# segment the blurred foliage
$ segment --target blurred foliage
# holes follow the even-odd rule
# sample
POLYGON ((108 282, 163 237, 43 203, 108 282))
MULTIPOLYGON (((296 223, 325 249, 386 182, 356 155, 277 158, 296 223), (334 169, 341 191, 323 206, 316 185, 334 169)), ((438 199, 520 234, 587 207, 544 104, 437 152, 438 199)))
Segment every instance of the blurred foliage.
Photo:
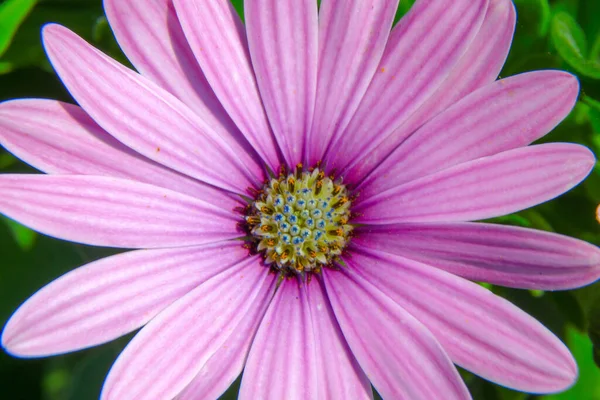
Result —
MULTIPOLYGON (((600 155, 600 0, 514 0, 519 15, 514 43, 502 76, 538 69, 559 68, 576 74, 581 81, 582 95, 573 113, 543 141, 564 141, 584 144, 600 155)), ((45 97, 73 101, 53 72, 45 56, 40 39, 40 30, 45 23, 56 22, 67 26, 113 57, 129 65, 117 45, 102 10, 101 0, 0 0, 0 100, 22 97, 45 97)), ((600 282, 585 288, 567 292, 523 291, 498 287, 489 287, 497 294, 510 300, 541 321, 568 344, 580 367, 580 380, 571 390, 558 395, 536 396, 515 392, 489 383, 465 371, 461 371, 475 398, 485 400, 519 400, 534 399, 557 400, 585 400, 600 399, 600 371, 593 362, 600 363, 600 282)), ((109 254, 114 251, 67 243, 40 235, 14 222, 0 218, 0 327, 4 324, 14 310, 35 291, 62 274, 78 266, 109 254)), ((8 399, 81 400, 97 398, 104 378, 113 361, 132 335, 107 345, 74 354, 39 360, 18 360, 0 352, 0 397, 8 399)), ((492 222, 522 226, 565 234, 600 245, 600 227, 595 211, 600 203, 600 166, 597 166, 588 179, 576 189, 555 200, 516 214, 496 219, 492 222)), ((35 171, 0 149, 0 171, 29 173, 35 171)), ((396 21, 409 10, 414 0, 401 0, 396 21)), ((238 381, 223 398, 234 399, 238 381)), ((243 0, 233 0, 236 9, 243 14, 243 0)))

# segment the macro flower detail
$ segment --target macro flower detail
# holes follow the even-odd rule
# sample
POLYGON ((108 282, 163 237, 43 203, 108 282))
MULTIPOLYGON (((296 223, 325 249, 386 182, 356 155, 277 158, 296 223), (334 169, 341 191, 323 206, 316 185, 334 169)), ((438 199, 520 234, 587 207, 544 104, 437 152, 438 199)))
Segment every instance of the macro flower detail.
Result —
POLYGON ((249 211, 246 220, 249 233, 256 242, 256 252, 264 251, 265 262, 272 265, 283 275, 293 275, 299 273, 319 272, 323 266, 332 266, 335 258, 341 255, 347 244, 353 228, 349 223, 351 215, 349 211, 351 202, 347 195, 347 191, 341 180, 335 181, 335 177, 328 177, 317 168, 306 172, 300 163, 292 174, 286 175, 283 170, 278 179, 272 179, 258 194, 258 199, 248 206, 249 211))
POLYGON ((398 0, 322 0, 319 8, 314 0, 245 0, 245 26, 228 0, 104 0, 106 14, 118 42, 137 72, 126 68, 62 26, 50 24, 43 29, 43 44, 54 68, 78 105, 43 99, 19 99, 0 103, 0 141, 7 150, 48 175, 3 174, 0 178, 0 213, 44 234, 78 243, 131 250, 77 268, 38 291, 15 312, 2 332, 3 349, 17 357, 42 357, 94 347, 140 329, 113 365, 102 390, 101 399, 216 399, 241 375, 240 399, 372 399, 372 384, 384 399, 470 399, 470 394, 455 365, 491 381, 523 392, 548 393, 566 390, 577 378, 577 366, 567 347, 546 327, 505 299, 474 282, 484 282, 516 288, 550 290, 571 289, 595 282, 600 276, 600 250, 591 244, 557 234, 478 221, 513 213, 557 197, 580 183, 595 165, 595 157, 586 147, 568 143, 531 144, 553 130, 571 112, 579 93, 578 79, 563 71, 535 71, 497 80, 512 41, 516 16, 511 0, 417 0, 407 15, 393 26, 398 0))

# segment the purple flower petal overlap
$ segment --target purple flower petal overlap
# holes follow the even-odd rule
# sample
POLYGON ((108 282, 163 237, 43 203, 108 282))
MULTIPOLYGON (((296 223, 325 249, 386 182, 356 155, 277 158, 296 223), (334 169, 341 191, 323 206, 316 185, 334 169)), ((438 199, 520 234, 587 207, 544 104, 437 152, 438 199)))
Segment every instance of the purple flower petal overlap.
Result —
POLYGON ((129 70, 64 27, 52 24, 43 28, 43 42, 52 65, 78 105, 43 99, 17 99, 0 104, 0 145, 46 175, 5 174, 0 177, 0 213, 46 235, 83 244, 134 250, 83 265, 39 290, 14 313, 2 332, 2 347, 13 356, 29 358, 60 354, 99 345, 141 328, 113 365, 101 394, 101 399, 218 399, 241 374, 241 399, 373 399, 371 383, 383 398, 413 400, 471 398, 455 364, 486 379, 517 390, 546 394, 565 390, 577 380, 577 366, 567 347, 535 318, 474 282, 527 289, 566 290, 590 284, 600 277, 600 249, 588 243, 557 234, 476 221, 520 211, 555 198, 584 180, 597 161, 589 149, 570 143, 531 144, 554 129, 571 112, 579 94, 578 79, 563 71, 535 71, 497 80, 512 42, 517 14, 511 0, 421 0, 392 28, 398 0, 370 1, 308 0, 245 0, 245 25, 228 0, 104 0, 107 18, 124 53, 137 71, 129 70))

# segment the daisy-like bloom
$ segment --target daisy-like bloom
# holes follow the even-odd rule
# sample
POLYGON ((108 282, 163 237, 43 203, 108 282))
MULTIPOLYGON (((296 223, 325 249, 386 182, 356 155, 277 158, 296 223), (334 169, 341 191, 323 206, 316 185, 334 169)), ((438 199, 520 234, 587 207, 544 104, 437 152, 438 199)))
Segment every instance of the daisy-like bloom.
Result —
POLYGON ((576 78, 561 71, 532 72, 496 81, 512 40, 516 14, 510 0, 420 0, 392 30, 396 0, 322 0, 319 11, 315 0, 247 0, 245 28, 228 0, 105 0, 106 13, 119 43, 138 73, 123 67, 62 26, 45 26, 42 39, 52 64, 79 106, 38 99, 15 100, 0 104, 0 139, 7 150, 49 175, 1 175, 0 212, 47 235, 90 245, 137 249, 85 265, 52 282, 23 304, 7 323, 1 339, 5 350, 18 357, 47 356, 92 347, 142 328, 112 366, 101 395, 103 399, 217 399, 243 371, 240 399, 371 399, 371 383, 385 399, 465 399, 471 397, 454 364, 487 379, 518 390, 541 393, 565 390, 577 379, 577 366, 567 348, 545 326, 472 280, 519 288, 551 290, 576 288, 600 277, 600 251, 595 246, 564 236, 520 228, 471 222, 515 212, 554 198, 582 181, 595 163, 593 154, 580 145, 561 143, 530 145, 555 127, 571 111, 580 90, 576 78))

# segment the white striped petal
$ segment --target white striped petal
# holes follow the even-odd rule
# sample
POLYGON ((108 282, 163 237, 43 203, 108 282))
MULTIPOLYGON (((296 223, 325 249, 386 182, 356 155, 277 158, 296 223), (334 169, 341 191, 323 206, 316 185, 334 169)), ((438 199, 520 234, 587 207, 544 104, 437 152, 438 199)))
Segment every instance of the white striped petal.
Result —
POLYGON ((439 399, 455 400, 471 398, 465 385, 448 356, 429 330, 397 304, 360 276, 348 271, 336 271, 324 270, 324 278, 328 296, 345 337, 360 365, 369 377, 374 386, 384 399, 422 400, 439 399))
POLYGON ((279 148, 270 127, 260 96, 250 58, 246 34, 242 23, 230 0, 173 0, 176 11, 190 46, 214 92, 231 118, 265 162, 275 172, 280 164, 279 148))
POLYGON ((395 187, 357 203, 356 211, 363 214, 355 220, 362 223, 386 224, 400 222, 451 222, 484 219, 505 215, 528 208, 552 199, 574 187, 587 176, 595 164, 595 158, 589 149, 580 145, 561 143, 551 143, 515 149, 470 161, 395 187))
POLYGON ((124 67, 97 50, 71 31, 58 25, 45 25, 43 32, 44 44, 50 60, 69 91, 87 113, 102 127, 120 141, 150 159, 210 184, 239 193, 244 193, 248 187, 258 182, 262 175, 262 169, 257 160, 252 157, 242 145, 229 136, 221 136, 178 99, 148 79, 124 67))
POLYGON ((243 330, 239 329, 247 316, 254 315, 258 318, 269 304, 275 286, 276 276, 261 264, 260 257, 256 256, 210 279, 166 309, 141 330, 121 354, 113 366, 104 384, 101 400, 141 399, 172 399, 184 390, 216 353, 224 347, 229 346, 232 336, 240 334, 250 337, 255 335, 251 326, 243 330))
POLYGON ((311 130, 307 132, 306 160, 310 166, 323 159, 327 146, 334 135, 343 132, 359 105, 374 75, 384 52, 398 4, 398 0, 322 0, 319 12, 319 54, 318 83, 314 122, 311 130))
POLYGON ((241 134, 222 106, 209 85, 187 42, 171 0, 104 0, 104 9, 111 27, 122 50, 139 72, 176 96, 195 112, 210 126, 222 135, 228 134, 239 138, 241 134))
POLYGON ((317 75, 318 51, 318 27, 317 4, 314 0, 247 0, 244 4, 249 47, 253 65, 261 95, 273 131, 288 165, 293 166, 303 161, 304 137, 311 127, 315 98, 317 75))
POLYGON ((233 212, 192 197, 158 187, 137 182, 115 178, 73 175, 17 175, 5 174, 0 176, 0 213, 42 233, 62 239, 91 245, 127 248, 146 248, 177 247, 203 244, 242 236, 237 227, 238 220, 233 212))
POLYGON ((578 97, 579 89, 577 78, 570 74, 559 71, 535 71, 500 80, 469 95, 431 120, 408 138, 359 185, 358 190, 366 197, 420 177, 431 174, 457 164, 504 151, 528 145, 551 131, 570 113, 578 97))
POLYGON ((123 178, 159 186, 193 196, 231 210, 239 204, 239 197, 228 193, 171 170, 140 155, 118 141, 100 127, 79 107, 53 100, 33 99, 22 99, 0 103, 0 144, 23 161, 44 172, 51 174, 93 175, 123 178))
POLYGON ((354 116, 348 125, 329 146, 325 157, 329 166, 340 169, 361 158, 383 142, 436 92, 465 52, 481 27, 488 5, 488 0, 418 0, 392 31, 383 56, 372 81, 354 116))
POLYGON ((16 311, 7 324, 2 335, 2 345, 10 354, 21 357, 40 357, 78 350, 107 342, 137 329, 145 324, 165 308, 211 277, 239 263, 249 255, 240 243, 228 242, 196 247, 162 250, 140 250, 109 257, 78 268, 51 283, 36 293, 16 311))
POLYGON ((453 66, 451 71, 434 94, 430 97, 384 141, 371 151, 365 152, 357 159, 352 161, 351 166, 344 172, 344 176, 353 181, 361 180, 383 161, 392 151, 418 128, 454 103, 477 89, 490 84, 496 80, 503 66, 508 54, 514 33, 516 21, 516 13, 512 0, 490 0, 483 23, 476 36, 458 62, 453 66))
POLYGON ((353 257, 346 260, 352 273, 371 282, 427 327, 435 336, 455 363, 487 379, 518 390, 539 393, 555 392, 564 390, 573 384, 577 377, 577 364, 565 345, 543 325, 508 301, 473 283, 426 265, 383 252, 365 248, 369 239, 360 241, 353 251, 353 257))

